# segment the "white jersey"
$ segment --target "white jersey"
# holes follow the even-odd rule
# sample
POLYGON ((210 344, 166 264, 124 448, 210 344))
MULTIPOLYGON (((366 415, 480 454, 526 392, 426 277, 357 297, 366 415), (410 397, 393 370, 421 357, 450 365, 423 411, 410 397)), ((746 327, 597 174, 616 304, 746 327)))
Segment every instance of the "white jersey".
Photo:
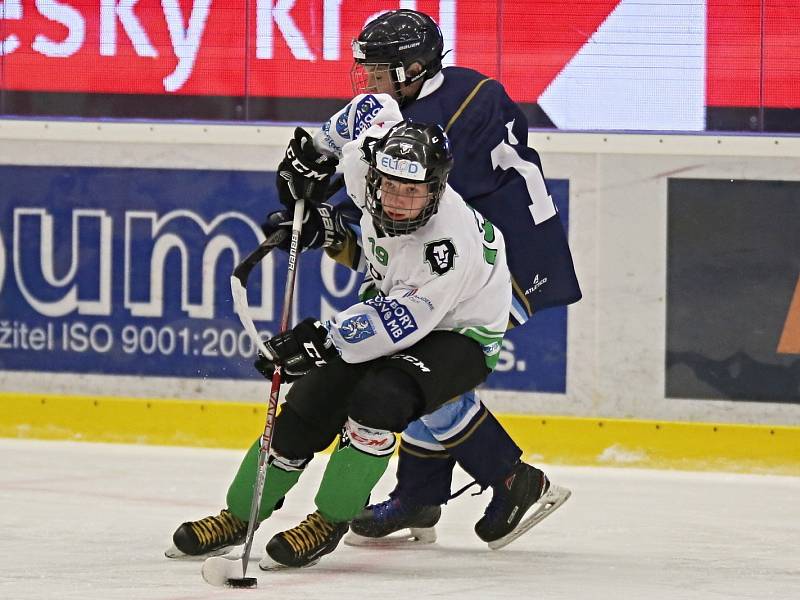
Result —
POLYGON ((343 145, 341 164, 348 193, 362 212, 360 223, 363 266, 366 273, 361 292, 362 301, 337 314, 326 323, 333 341, 346 362, 357 363, 397 353, 413 345, 434 330, 456 331, 476 340, 483 348, 489 369, 496 365, 507 324, 511 301, 511 278, 506 262, 505 249, 501 232, 465 203, 453 189, 447 185, 437 211, 424 226, 411 233, 397 236, 379 235, 365 206, 368 140, 382 138, 394 122, 376 120, 377 125, 372 125, 343 145))

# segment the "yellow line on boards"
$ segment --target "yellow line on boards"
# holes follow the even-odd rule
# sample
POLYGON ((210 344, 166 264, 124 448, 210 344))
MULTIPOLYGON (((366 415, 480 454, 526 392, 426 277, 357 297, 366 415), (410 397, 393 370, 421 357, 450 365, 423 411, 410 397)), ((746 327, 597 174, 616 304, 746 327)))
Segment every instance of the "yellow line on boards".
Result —
MULTIPOLYGON (((800 475, 800 427, 760 425, 723 424, 531 415, 499 415, 499 419, 522 449, 528 461, 551 464, 626 466, 699 470, 713 470, 800 475)), ((247 448, 263 430, 266 404, 213 401, 67 396, 0 392, 0 437, 231 448, 247 448)))

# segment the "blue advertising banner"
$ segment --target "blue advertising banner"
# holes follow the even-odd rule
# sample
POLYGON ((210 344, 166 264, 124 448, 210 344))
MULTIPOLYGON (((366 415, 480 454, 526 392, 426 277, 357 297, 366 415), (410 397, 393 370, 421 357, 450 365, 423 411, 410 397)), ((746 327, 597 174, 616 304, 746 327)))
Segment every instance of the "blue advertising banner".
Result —
MULTIPOLYGON (((57 372, 186 377, 230 378, 259 377, 252 367, 255 349, 233 310, 229 282, 233 267, 264 238, 258 226, 268 211, 278 209, 273 172, 114 168, 0 166, 0 369, 57 372)), ((493 388, 564 393, 566 385, 566 308, 557 308, 536 315, 532 323, 508 334, 498 367, 487 384, 493 388)), ((354 303, 360 277, 315 251, 302 254, 295 315, 326 317, 354 303)), ((264 336, 277 331, 286 269, 286 255, 276 251, 251 273, 248 296, 253 318, 264 336)), ((548 181, 565 224, 568 216, 568 181, 548 181)))

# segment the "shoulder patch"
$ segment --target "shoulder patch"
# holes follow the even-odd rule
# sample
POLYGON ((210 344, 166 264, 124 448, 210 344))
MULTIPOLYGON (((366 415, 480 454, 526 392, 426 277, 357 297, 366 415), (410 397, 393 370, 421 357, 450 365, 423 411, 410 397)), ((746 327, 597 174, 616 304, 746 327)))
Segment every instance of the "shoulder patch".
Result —
POLYGON ((358 314, 343 321, 339 327, 339 331, 344 341, 353 344, 361 341, 375 335, 375 331, 371 321, 367 314, 358 314))
POLYGON ((362 132, 371 126, 374 118, 383 106, 375 96, 369 94, 359 100, 355 106, 355 110, 353 125, 353 139, 357 138, 362 132))
POLYGON ((445 239, 427 242, 424 247, 424 261, 428 264, 432 274, 442 275, 453 269, 455 265, 455 257, 458 256, 454 243, 449 237, 445 239))
POLYGON ((348 140, 351 139, 350 134, 348 128, 348 117, 351 107, 349 103, 342 111, 336 122, 336 132, 343 138, 348 140))

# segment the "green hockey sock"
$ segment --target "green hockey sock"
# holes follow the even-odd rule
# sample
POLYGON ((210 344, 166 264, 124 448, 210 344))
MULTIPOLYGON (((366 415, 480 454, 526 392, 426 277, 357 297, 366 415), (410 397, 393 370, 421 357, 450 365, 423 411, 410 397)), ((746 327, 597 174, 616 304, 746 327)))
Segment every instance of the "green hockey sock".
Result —
POLYGON ((371 491, 387 468, 390 456, 376 456, 357 450, 350 446, 335 449, 328 463, 315 502, 320 512, 328 521, 339 522, 352 520, 364 507, 371 491))
MULTIPOLYGON (((230 487, 227 494, 227 506, 231 513, 245 521, 249 520, 254 484, 257 474, 260 443, 260 437, 248 450, 230 487)), ((270 464, 267 469, 264 490, 261 501, 258 518, 259 522, 267 519, 272 513, 277 503, 294 485, 300 477, 302 470, 287 471, 270 464)))

